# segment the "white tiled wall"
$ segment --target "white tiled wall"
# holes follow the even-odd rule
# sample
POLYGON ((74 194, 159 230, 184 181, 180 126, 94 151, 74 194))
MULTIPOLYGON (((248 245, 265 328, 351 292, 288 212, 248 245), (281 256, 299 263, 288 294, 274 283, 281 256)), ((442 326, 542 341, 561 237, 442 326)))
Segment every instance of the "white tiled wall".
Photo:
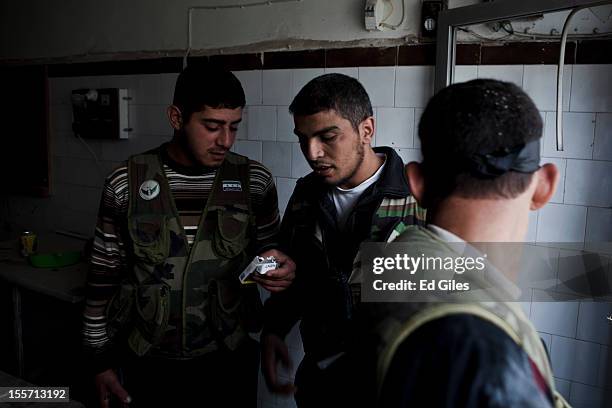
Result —
MULTIPOLYGON (((542 161, 554 163, 561 172, 560 182, 551 203, 535 214, 536 221, 530 224, 530 233, 535 235, 537 242, 585 242, 585 248, 596 250, 602 249, 601 242, 612 241, 612 157, 610 153, 612 140, 612 121, 610 112, 612 100, 612 65, 582 65, 566 66, 564 73, 563 118, 564 152, 556 151, 555 135, 556 117, 556 70, 554 66, 523 66, 522 83, 518 82, 521 76, 519 67, 499 75, 492 73, 493 77, 509 79, 521 86, 530 94, 545 117, 545 131, 542 161)), ((612 338, 612 326, 606 319, 612 309, 612 303, 568 302, 560 303, 532 302, 530 317, 542 335, 551 336, 550 350, 553 368, 560 391, 577 407, 603 407, 603 396, 612 389, 612 362, 606 357, 609 343, 612 338)), ((580 251, 569 255, 566 250, 559 258, 559 279, 565 279, 577 270, 576 261, 584 268, 580 251)), ((612 272, 609 261, 604 258, 600 267, 601 274, 609 278, 612 272)), ((478 67, 478 75, 482 77, 483 67, 478 67)))
MULTIPOLYGON (((553 65, 529 65, 524 67, 523 80, 523 88, 531 95, 539 110, 544 111, 556 111, 557 67, 553 65)), ((572 73, 572 66, 564 66, 563 81, 563 111, 569 110, 572 73)))
POLYGON ((395 106, 399 107, 425 108, 428 100, 433 94, 434 70, 432 66, 412 66, 408 67, 397 67, 395 86, 395 106))
POLYGON ((253 71, 238 71, 235 73, 237 77, 240 81, 243 87, 245 93, 246 101, 247 105, 258 105, 262 103, 262 70, 255 70, 253 71))
POLYGON ((612 87, 612 71, 608 65, 575 65, 572 77, 572 82, 570 102, 570 110, 577 112, 612 112, 612 100, 610 96, 612 87))
POLYGON ((558 157, 590 160, 593 156, 593 147, 596 115, 592 113, 585 113, 567 112, 563 114, 563 127, 564 151, 557 151, 556 146, 556 112, 546 112, 543 155, 547 157, 558 157))
POLYGON ((294 126, 293 120, 291 115, 289 112, 289 106, 277 106, 277 141, 282 142, 295 142, 297 139, 293 132, 294 126))
POLYGON ((305 85, 311 80, 325 73, 324 69, 294 69, 293 72, 291 100, 302 88, 305 85))
POLYGON ((293 98, 293 70, 263 70, 263 86, 262 88, 263 100, 263 105, 289 105, 293 98))
POLYGON ((359 77, 359 69, 355 67, 351 68, 327 68, 325 69, 325 73, 338 73, 353 77, 354 78, 358 79, 359 77))
POLYGON ((274 106, 249 106, 248 113, 248 129, 247 138, 250 140, 257 140, 276 141, 276 134, 277 108, 274 106))
MULTIPOLYGON (((170 138, 171 132, 165 117, 165 107, 171 100, 176 74, 59 78, 51 79, 51 105, 54 196, 48 200, 14 199, 12 203, 19 217, 49 228, 61 228, 92 234, 104 175, 128 155, 153 147, 170 138), (130 97, 130 124, 134 129, 128 141, 87 141, 87 146, 71 134, 70 89, 101 86, 129 88, 130 97)), ((513 66, 458 66, 456 72, 457 81, 488 77, 512 81, 527 89, 545 118, 544 161, 554 162, 561 171, 561 181, 550 205, 531 215, 528 241, 612 241, 612 65, 577 65, 565 67, 564 119, 565 151, 557 152, 554 145, 555 101, 555 66, 513 66)), ((610 304, 569 302, 559 303, 535 302, 524 306, 549 347, 560 390, 578 407, 596 406, 602 399, 604 387, 612 388, 612 370, 605 371, 611 336, 610 325, 603 317, 612 311, 610 304)), ((245 89, 248 105, 234 150, 262 162, 270 168, 276 180, 279 198, 279 207, 283 212, 297 179, 310 171, 293 134, 293 123, 287 109, 298 89, 310 79, 325 71, 318 69, 237 71, 245 89)), ((325 72, 340 72, 356 77, 364 84, 372 99, 378 128, 375 144, 393 146, 405 160, 419 160, 418 121, 433 90, 433 66, 412 66, 408 67, 359 67, 326 69, 325 72)), ((292 401, 270 395, 261 383, 259 400, 262 407, 292 406, 292 401)), ((299 363, 302 354, 298 335, 294 330, 288 339, 295 365, 299 363)))
POLYGON ((593 159, 598 160, 605 160, 612 161, 612 114, 608 113, 598 113, 596 116, 596 121, 595 134, 593 159))
POLYGON ((395 67, 360 67, 358 70, 359 79, 370 96, 372 106, 377 107, 391 107, 395 106, 394 99, 394 90, 396 89, 394 85, 394 80, 396 73, 395 67))
POLYGON ((414 108, 378 108, 377 111, 377 134, 376 141, 377 145, 383 145, 401 148, 413 148, 414 126, 414 108))
POLYGON ((587 207, 550 203, 539 211, 538 226, 536 240, 538 242, 557 242, 561 241, 570 242, 584 242, 587 207))
POLYGON ((478 66, 478 78, 487 78, 500 80, 504 81, 511 82, 522 87, 523 85, 524 66, 518 65, 492 65, 488 66, 478 66))

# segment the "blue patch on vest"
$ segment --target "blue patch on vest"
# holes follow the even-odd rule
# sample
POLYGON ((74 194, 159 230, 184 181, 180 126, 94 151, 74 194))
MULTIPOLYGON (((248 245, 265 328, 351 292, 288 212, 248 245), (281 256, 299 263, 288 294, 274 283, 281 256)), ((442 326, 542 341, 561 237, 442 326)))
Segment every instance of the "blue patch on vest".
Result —
POLYGON ((241 182, 236 180, 228 180, 222 182, 222 187, 223 191, 232 191, 241 192, 242 190, 241 182))

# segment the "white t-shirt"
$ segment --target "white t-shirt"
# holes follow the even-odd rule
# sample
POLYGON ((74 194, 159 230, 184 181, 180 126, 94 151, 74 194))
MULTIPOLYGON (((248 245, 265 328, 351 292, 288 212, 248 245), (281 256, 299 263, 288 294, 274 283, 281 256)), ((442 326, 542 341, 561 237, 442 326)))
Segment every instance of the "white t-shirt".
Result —
POLYGON ((335 205, 337 216, 337 224, 340 230, 343 230, 349 215, 362 193, 379 179, 386 164, 386 156, 383 154, 376 154, 385 160, 378 170, 370 177, 357 186, 350 189, 343 189, 337 186, 332 187, 329 193, 331 199, 335 205))

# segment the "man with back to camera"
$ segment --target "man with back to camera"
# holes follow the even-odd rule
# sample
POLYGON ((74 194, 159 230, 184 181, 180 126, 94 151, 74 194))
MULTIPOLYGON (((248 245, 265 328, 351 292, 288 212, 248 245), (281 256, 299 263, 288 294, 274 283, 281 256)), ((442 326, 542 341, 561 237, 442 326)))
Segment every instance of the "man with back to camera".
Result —
MULTIPOLYGON (((419 128, 423 157, 422 163, 410 162, 406 167, 410 189, 419 203, 428 210, 428 227, 410 226, 393 242, 407 243, 404 254, 412 257, 427 256, 458 258, 463 254, 456 249, 469 243, 488 243, 488 248, 511 248, 500 243, 522 243, 527 232, 529 212, 543 207, 553 195, 558 178, 558 171, 552 163, 539 166, 542 119, 532 100, 516 85, 494 80, 481 79, 448 86, 430 100, 421 118, 419 128)), ((471 284, 471 290, 481 289, 491 297, 465 301, 460 292, 449 295, 437 292, 421 303, 362 303, 363 330, 368 346, 357 350, 355 358, 362 362, 371 375, 370 389, 375 399, 369 406, 394 407, 564 407, 568 404, 556 391, 548 356, 536 331, 517 303, 510 301, 518 289, 510 280, 500 280, 505 286, 487 286, 478 275, 465 272, 461 277, 471 284)))
POLYGON ((408 225, 424 222, 424 212, 418 208, 408 189, 402 161, 394 150, 388 147, 371 148, 375 127, 371 104, 365 89, 356 79, 340 74, 327 74, 311 80, 297 95, 289 108, 294 118, 295 129, 303 154, 314 171, 298 181, 284 215, 279 238, 281 249, 296 262, 296 279, 287 291, 272 294, 265 304, 265 320, 262 335, 262 367, 269 389, 283 394, 294 392, 299 407, 345 406, 348 400, 346 394, 352 382, 344 357, 351 335, 354 301, 348 282, 354 267, 354 260, 362 241, 385 241, 408 225), (299 319, 305 354, 295 377, 296 390, 292 384, 283 384, 278 380, 277 363, 289 364, 288 351, 283 339, 299 319))
POLYGON ((84 316, 84 341, 102 407, 108 407, 111 399, 116 398, 122 406, 131 403, 137 407, 206 405, 218 406, 256 406, 259 347, 247 334, 261 327, 261 305, 256 283, 241 285, 238 276, 255 255, 274 256, 280 264, 278 268, 254 279, 271 292, 284 290, 293 280, 295 266, 291 260, 276 248, 279 223, 276 190, 271 173, 260 163, 230 152, 246 101, 241 84, 231 72, 210 66, 189 66, 178 76, 172 105, 166 110, 175 135, 171 141, 153 150, 133 156, 107 177, 101 202, 87 287, 87 298, 84 316))

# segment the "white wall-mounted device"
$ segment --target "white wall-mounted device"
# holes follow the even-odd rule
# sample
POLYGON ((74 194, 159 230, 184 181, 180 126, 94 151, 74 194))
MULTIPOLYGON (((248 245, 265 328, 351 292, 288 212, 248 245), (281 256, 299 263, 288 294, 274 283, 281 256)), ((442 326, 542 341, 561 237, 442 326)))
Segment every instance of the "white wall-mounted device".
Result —
POLYGON ((365 26, 368 31, 374 31, 395 30, 400 28, 404 22, 406 14, 406 0, 366 0, 365 11, 365 26))
POLYGON ((384 7, 384 0, 367 0, 365 7, 365 24, 366 30, 371 31, 382 31, 381 23, 383 19, 384 7))

